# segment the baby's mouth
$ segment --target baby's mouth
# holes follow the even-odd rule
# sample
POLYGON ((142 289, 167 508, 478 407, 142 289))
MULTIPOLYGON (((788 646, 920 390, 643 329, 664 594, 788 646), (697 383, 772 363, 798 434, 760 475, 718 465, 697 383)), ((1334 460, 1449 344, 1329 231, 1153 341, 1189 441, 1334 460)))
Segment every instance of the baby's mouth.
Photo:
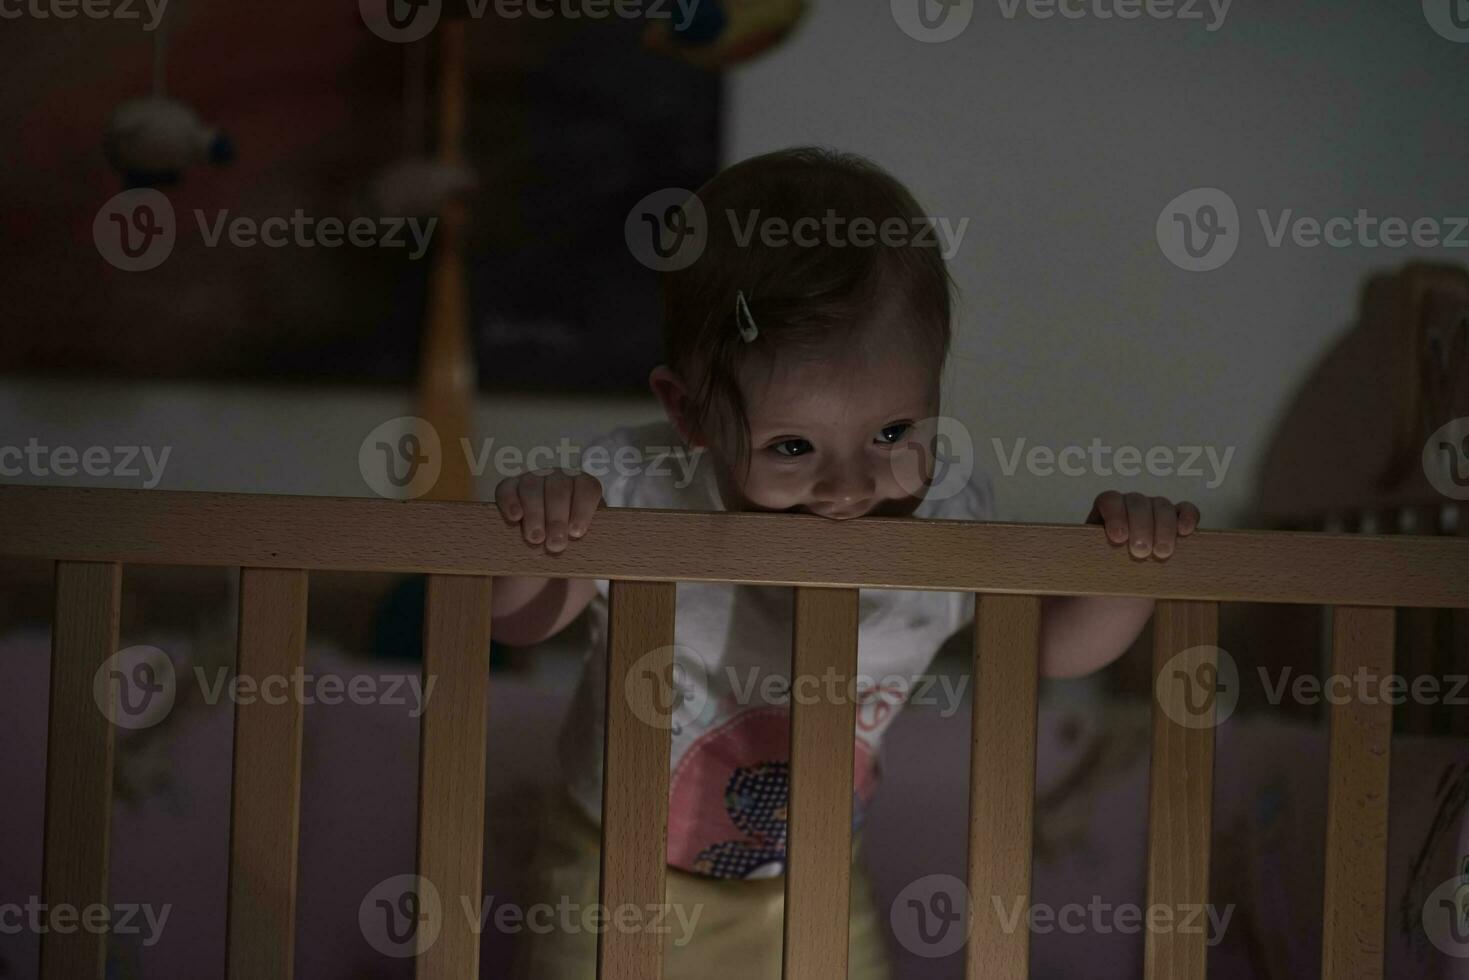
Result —
POLYGON ((858 517, 910 517, 921 501, 916 498, 901 498, 881 500, 864 508, 820 514, 835 519, 850 519, 858 517))
POLYGON ((817 516, 832 520, 847 520, 865 517, 906 517, 911 515, 921 501, 917 498, 881 499, 875 503, 855 508, 823 508, 802 504, 771 511, 777 513, 790 513, 817 516))
POLYGON ((815 508, 804 505, 788 508, 787 512, 807 514, 833 520, 847 520, 869 516, 879 516, 884 512, 885 504, 880 503, 876 505, 856 508, 815 508))

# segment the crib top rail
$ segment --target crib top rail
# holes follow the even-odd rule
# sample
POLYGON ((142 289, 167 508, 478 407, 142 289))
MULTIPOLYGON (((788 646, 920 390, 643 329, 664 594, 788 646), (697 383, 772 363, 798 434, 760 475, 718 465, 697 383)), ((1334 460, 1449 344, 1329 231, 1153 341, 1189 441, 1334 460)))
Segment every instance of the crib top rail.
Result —
POLYGON ((557 577, 967 591, 1024 594, 1126 595, 1231 601, 1469 608, 1469 539, 1293 532, 1201 531, 1185 541, 1169 562, 1141 561, 1106 543, 1098 526, 865 518, 841 523, 804 515, 608 509, 600 513, 588 535, 558 557, 529 549, 490 503, 0 485, 0 555, 24 558, 158 564, 557 577))

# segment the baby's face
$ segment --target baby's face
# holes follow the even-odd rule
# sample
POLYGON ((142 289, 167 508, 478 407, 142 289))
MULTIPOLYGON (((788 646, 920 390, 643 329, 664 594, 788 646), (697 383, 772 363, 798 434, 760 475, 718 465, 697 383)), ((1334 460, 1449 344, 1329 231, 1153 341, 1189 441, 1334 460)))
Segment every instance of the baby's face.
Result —
POLYGON ((867 342, 821 359, 782 356, 753 372, 743 387, 749 424, 748 465, 741 471, 722 465, 719 484, 727 507, 733 510, 793 511, 840 519, 872 515, 907 516, 917 507, 933 461, 914 425, 937 414, 940 381, 935 360, 896 343, 867 342))

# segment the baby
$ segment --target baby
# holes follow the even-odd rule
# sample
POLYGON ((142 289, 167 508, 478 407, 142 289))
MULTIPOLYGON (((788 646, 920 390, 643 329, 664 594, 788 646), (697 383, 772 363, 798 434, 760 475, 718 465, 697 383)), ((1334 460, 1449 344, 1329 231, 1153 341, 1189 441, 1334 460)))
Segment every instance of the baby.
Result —
MULTIPOLYGON (((790 512, 841 520, 870 516, 992 520, 991 491, 982 474, 936 495, 933 419, 939 416, 941 376, 951 341, 951 283, 938 242, 883 233, 858 239, 858 218, 870 228, 909 229, 923 216, 909 192, 891 176, 858 156, 798 147, 746 160, 722 172, 696 194, 708 217, 707 239, 696 261, 662 276, 667 359, 649 378, 668 422, 616 431, 596 444, 598 454, 679 444, 700 453, 690 481, 648 471, 599 479, 581 472, 539 472, 506 479, 495 490, 500 511, 531 547, 558 554, 587 533, 599 506, 790 512), (774 219, 792 232, 783 239, 749 231, 774 219)), ((780 978, 789 750, 789 699, 767 679, 789 680, 792 589, 685 583, 678 585, 669 829, 667 980, 780 978)), ((492 612, 498 641, 526 645, 553 636, 589 606, 594 640, 559 746, 570 791, 551 801, 534 867, 543 900, 589 907, 596 903, 605 685, 606 581, 497 579, 492 612)), ((854 824, 859 826, 878 779, 877 747, 909 691, 925 670, 942 643, 973 616, 971 594, 866 589, 860 595, 859 665, 858 687, 854 824)), ((1050 678, 1084 675, 1114 660, 1128 648, 1153 612, 1151 599, 1058 597, 1042 600, 1041 672, 1050 678)), ((1095 499, 1087 522, 1103 525, 1097 547, 1127 547, 1136 560, 1165 559, 1200 520, 1194 505, 1109 491, 1095 499)), ((575 917, 522 943, 517 975, 543 980, 593 976, 596 936, 575 917)), ((884 916, 875 912, 866 879, 854 873, 850 937, 851 977, 888 978, 884 916)))

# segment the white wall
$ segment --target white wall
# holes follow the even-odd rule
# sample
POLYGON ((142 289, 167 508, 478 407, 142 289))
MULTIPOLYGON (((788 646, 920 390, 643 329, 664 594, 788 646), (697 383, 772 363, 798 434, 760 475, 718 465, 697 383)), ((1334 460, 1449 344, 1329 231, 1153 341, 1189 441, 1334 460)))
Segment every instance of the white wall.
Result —
MULTIPOLYGON (((411 392, 376 388, 308 388, 29 380, 0 383, 0 447, 25 447, 32 439, 49 451, 66 445, 80 454, 90 447, 148 447, 156 460, 169 450, 158 489, 366 496, 374 494, 359 466, 359 449, 370 432, 389 419, 414 413, 411 392)), ((661 414, 652 399, 521 397, 481 397, 477 408, 474 440, 477 453, 492 439, 491 453, 508 444, 524 451, 537 446, 556 447, 564 438, 573 445, 584 444, 612 424, 629 424, 657 418, 661 414)), ((0 463, 12 472, 0 473, 0 483, 64 483, 68 485, 138 487, 149 483, 147 459, 140 451, 134 464, 139 476, 91 477, 82 472, 63 478, 31 471, 31 464, 8 455, 0 463)), ((479 482, 480 495, 489 500, 496 480, 492 466, 479 482)))

